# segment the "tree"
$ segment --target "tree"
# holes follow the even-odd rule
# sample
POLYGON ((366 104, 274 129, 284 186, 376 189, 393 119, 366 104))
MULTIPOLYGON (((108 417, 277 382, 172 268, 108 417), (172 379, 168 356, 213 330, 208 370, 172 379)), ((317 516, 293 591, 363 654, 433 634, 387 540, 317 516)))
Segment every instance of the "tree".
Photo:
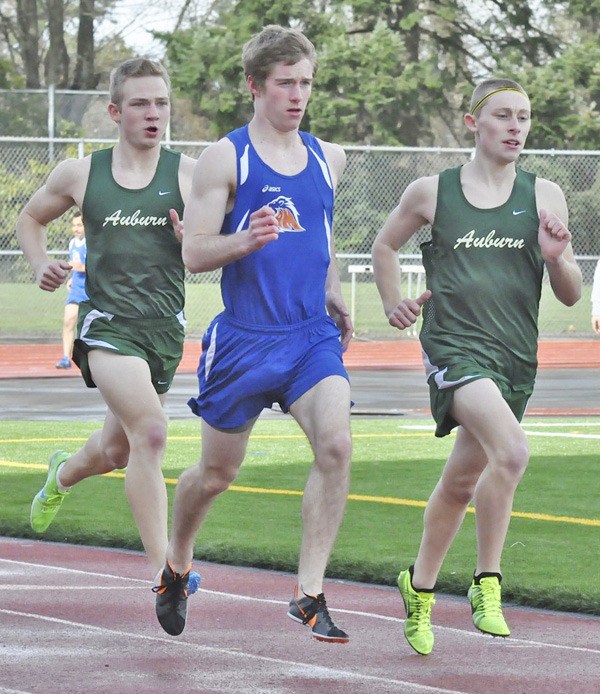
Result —
POLYGON ((39 35, 38 18, 38 10, 36 0, 17 0, 16 5, 16 29, 15 33, 17 38, 21 57, 25 74, 27 88, 35 89, 40 87, 39 35))
POLYGON ((320 65, 316 89, 304 128, 313 120, 319 121, 319 132, 338 141, 380 144, 425 145, 465 144, 460 118, 474 82, 497 67, 497 58, 519 46, 528 64, 539 65, 558 51, 559 41, 546 30, 530 6, 517 0, 496 0, 487 12, 475 3, 476 12, 459 0, 409 0, 378 2, 371 0, 274 0, 267 6, 257 0, 217 0, 202 21, 174 34, 163 34, 176 86, 192 94, 195 111, 207 119, 217 136, 247 120, 249 106, 240 69, 240 51, 248 37, 268 22, 300 27, 319 49, 320 65))
POLYGON ((76 63, 71 88, 76 90, 83 89, 96 89, 99 80, 100 74, 95 71, 94 21, 95 5, 95 0, 80 0, 79 7, 79 17, 77 39, 77 50, 76 63))
MULTIPOLYGON (((36 89, 50 85, 63 89, 92 90, 97 88, 101 75, 96 68, 96 62, 106 43, 96 41, 94 24, 109 11, 115 0, 29 0, 16 0, 14 6, 10 3, 0 5, 0 54, 13 65, 13 74, 22 74, 25 88, 36 89)), ((114 52, 119 53, 119 42, 112 42, 114 52)))
MULTIPOLYGON (((109 10, 116 0, 16 0, 15 6, 10 3, 0 4, 0 88, 15 88, 38 89, 52 85, 60 90, 88 91, 97 89, 101 79, 107 81, 108 75, 114 64, 131 55, 120 39, 109 36, 101 41, 96 40, 95 25, 109 10)), ((3 124, 2 135, 45 135, 43 128, 47 120, 47 99, 42 95, 18 95, 4 94, 0 103, 0 116, 3 124)), ((55 101, 56 135, 77 136, 90 100, 90 95, 64 97, 55 101)))
POLYGON ((69 77, 69 58, 64 38, 64 9, 62 0, 47 0, 49 44, 45 62, 45 74, 46 84, 52 84, 59 88, 64 88, 67 86, 69 77))

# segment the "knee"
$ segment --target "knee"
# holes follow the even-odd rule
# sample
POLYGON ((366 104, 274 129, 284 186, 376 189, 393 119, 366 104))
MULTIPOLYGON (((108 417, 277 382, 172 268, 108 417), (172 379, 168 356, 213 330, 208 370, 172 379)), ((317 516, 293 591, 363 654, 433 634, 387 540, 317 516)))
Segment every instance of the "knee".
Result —
POLYGON ((522 477, 528 465, 530 450, 524 435, 523 438, 512 441, 500 452, 495 462, 497 467, 503 475, 514 482, 518 482, 522 477))
POLYGON ((315 454, 315 458, 318 465, 324 470, 339 473, 348 473, 350 468, 352 445, 351 435, 349 431, 339 431, 322 437, 322 440, 317 443, 315 454))
POLYGON ((166 447, 167 439, 167 422, 166 417, 158 416, 147 418, 140 423, 138 427, 128 436, 130 447, 140 446, 148 450, 152 453, 162 453, 166 447))
POLYGON ((127 467, 129 456, 129 446, 126 441, 121 442, 114 442, 108 445, 103 452, 103 456, 104 466, 107 472, 117 469, 123 469, 127 467))
POLYGON ((454 479, 449 479, 442 477, 439 487, 440 492, 447 502, 453 505, 464 506, 468 505, 474 497, 476 487, 480 474, 474 474, 472 475, 467 475, 454 479))
POLYGON ((223 465, 206 463, 200 463, 200 470, 201 482, 204 493, 210 497, 214 497, 226 491, 235 480, 237 476, 237 472, 238 468, 223 465))

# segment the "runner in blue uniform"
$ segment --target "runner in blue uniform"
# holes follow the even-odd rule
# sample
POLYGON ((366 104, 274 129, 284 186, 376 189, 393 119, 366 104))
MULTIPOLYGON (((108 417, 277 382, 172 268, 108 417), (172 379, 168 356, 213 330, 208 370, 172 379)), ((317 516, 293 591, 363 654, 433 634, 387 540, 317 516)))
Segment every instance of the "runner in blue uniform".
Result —
POLYGON ((346 164, 343 149, 299 130, 311 91, 316 65, 316 50, 301 32, 271 25, 250 40, 244 48, 243 59, 247 83, 255 105, 252 121, 205 150, 198 162, 184 219, 183 257, 188 270, 196 273, 222 268, 222 294, 225 310, 212 321, 205 335, 199 369, 199 396, 190 400, 191 409, 202 418, 202 454, 199 463, 182 474, 176 490, 172 535, 161 583, 155 587, 157 616, 166 632, 180 634, 185 625, 187 605, 186 583, 196 534, 215 497, 233 482, 243 461, 250 433, 261 411, 277 403, 294 417, 309 439, 314 457, 303 500, 303 535, 296 590, 287 615, 310 626, 312 636, 321 641, 348 642, 348 635, 332 623, 323 594, 323 576, 346 505, 351 451, 350 418, 350 388, 341 353, 351 339, 352 325, 342 298, 333 249, 332 224, 335 187, 346 164))
POLYGON ((70 369, 78 314, 79 304, 89 299, 85 289, 86 274, 85 270, 86 260, 86 247, 85 230, 81 213, 75 213, 72 218, 72 229, 73 237, 69 243, 69 263, 72 268, 71 277, 67 281, 68 295, 65 303, 62 334, 63 350, 63 356, 56 364, 56 368, 63 369, 70 369))

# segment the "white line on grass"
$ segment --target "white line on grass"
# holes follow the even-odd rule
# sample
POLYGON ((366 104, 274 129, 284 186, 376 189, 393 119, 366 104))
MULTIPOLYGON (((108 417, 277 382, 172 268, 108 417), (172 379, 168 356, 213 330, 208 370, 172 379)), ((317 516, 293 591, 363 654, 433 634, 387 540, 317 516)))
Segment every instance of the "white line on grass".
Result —
POLYGON ((523 427, 557 428, 574 427, 600 427, 600 418, 594 422, 581 422, 577 421, 559 422, 536 422, 526 421, 522 423, 523 427))
POLYGON ((527 436, 534 436, 550 438, 560 438, 583 439, 600 439, 600 434, 584 434, 561 432, 547 432, 527 431, 527 436))
MULTIPOLYGON (((593 427, 600 427, 600 421, 596 423, 591 422, 587 423, 549 423, 545 424, 531 423, 523 423, 522 425, 526 430, 527 436, 535 436, 551 438, 589 439, 600 440, 600 434, 590 434, 563 432, 533 431, 529 430, 530 427, 548 427, 577 428, 586 426, 593 427)), ((401 425, 402 429, 414 430, 433 431, 436 427, 428 425, 401 425)))

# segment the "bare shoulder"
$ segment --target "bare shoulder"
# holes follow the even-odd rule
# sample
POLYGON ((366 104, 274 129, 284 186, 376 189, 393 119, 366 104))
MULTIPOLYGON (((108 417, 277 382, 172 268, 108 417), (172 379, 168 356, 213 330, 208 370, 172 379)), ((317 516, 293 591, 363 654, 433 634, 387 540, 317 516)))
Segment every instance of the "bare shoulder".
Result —
POLYGON ((40 219, 44 223, 55 218, 73 206, 78 206, 81 210, 89 176, 91 156, 80 159, 67 159, 59 163, 50 173, 44 185, 39 188, 29 201, 26 206, 33 216, 40 219))
POLYGON ((191 177, 195 165, 197 160, 189 156, 182 153, 180 158, 179 169, 180 174, 191 177))
POLYGON ((182 154, 180 158, 178 174, 179 186, 184 203, 186 202, 189 197, 196 160, 184 154, 182 154))
POLYGON ((71 194, 74 198, 76 191, 80 189, 83 181, 83 190, 85 190, 90 169, 91 156, 88 156, 81 159, 70 158, 59 163, 50 174, 47 180, 47 187, 51 190, 55 187, 65 194, 71 194))
POLYGON ((437 201, 439 175, 420 177, 409 184, 402 195, 401 204, 411 208, 413 212, 419 215, 431 223, 433 222, 437 201))
POLYGON ((561 197, 565 197, 561 187, 556 183, 548 179, 536 177, 536 193, 539 195, 549 196, 558 195, 561 197))
POLYGON ((438 174, 430 176, 423 176, 411 182, 407 188, 409 188, 417 194, 426 196, 437 195, 439 176, 438 174))
POLYGON ((201 154, 196 164, 196 171, 205 174, 209 171, 212 176, 221 180, 226 179, 236 179, 236 156, 235 147, 229 138, 224 137, 218 141, 208 146, 201 154))
POLYGON ((564 193, 560 185, 550 180, 536 176, 535 189, 538 210, 543 209, 553 212, 565 221, 567 213, 567 205, 564 193))
POLYGON ((334 186, 338 182, 346 166, 346 154, 343 148, 338 144, 318 139, 318 141, 322 149, 330 169, 334 178, 334 186))

